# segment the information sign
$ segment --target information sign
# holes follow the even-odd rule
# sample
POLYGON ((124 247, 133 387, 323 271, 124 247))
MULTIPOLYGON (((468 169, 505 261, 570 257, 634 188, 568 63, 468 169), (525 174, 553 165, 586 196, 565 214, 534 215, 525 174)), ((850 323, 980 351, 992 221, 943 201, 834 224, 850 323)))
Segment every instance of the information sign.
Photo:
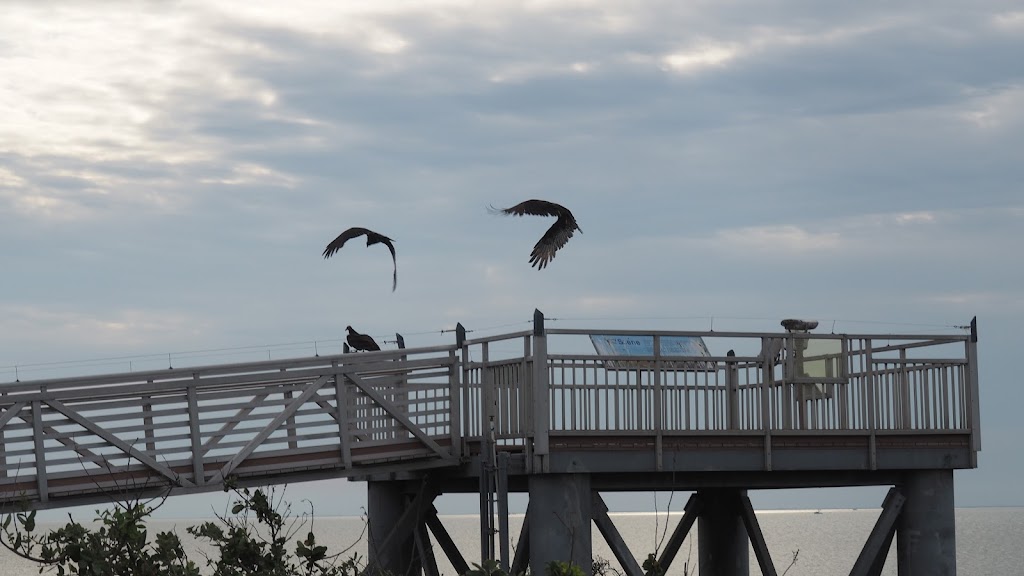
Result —
MULTIPOLYGON (((594 334, 589 336, 597 353, 601 355, 628 356, 654 356, 654 337, 650 335, 606 335, 594 334)), ((659 340, 661 356, 709 357, 711 356, 702 338, 697 336, 661 336, 659 340)), ((713 362, 701 361, 663 361, 663 367, 670 368, 707 371, 716 369, 713 362)), ((605 361, 606 369, 653 369, 653 362, 649 360, 639 361, 617 361, 605 361)))

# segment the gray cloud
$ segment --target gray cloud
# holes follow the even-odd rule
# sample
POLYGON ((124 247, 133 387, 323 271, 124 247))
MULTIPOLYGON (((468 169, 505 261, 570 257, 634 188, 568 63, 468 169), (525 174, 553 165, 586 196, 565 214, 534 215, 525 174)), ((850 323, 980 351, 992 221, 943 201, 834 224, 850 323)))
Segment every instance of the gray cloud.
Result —
POLYGON ((1011 2, 942 2, 824 6, 817 2, 598 4, 552 3, 527 9, 513 3, 401 10, 380 3, 360 12, 342 4, 313 16, 298 1, 273 13, 252 3, 187 3, 177 12, 146 5, 106 23, 91 6, 59 6, 42 25, 34 3, 18 3, 0 26, 0 107, 8 120, 0 134, 0 240, 5 244, 3 301, 0 364, 335 338, 347 323, 378 336, 404 332, 412 344, 448 341, 438 331, 459 321, 482 331, 525 321, 536 306, 552 316, 577 319, 620 318, 622 326, 705 328, 709 321, 771 329, 786 315, 813 315, 852 332, 864 327, 850 320, 922 323, 942 330, 980 314, 986 338, 986 419, 1008 426, 1012 417, 989 398, 1009 393, 1014 328, 1023 320, 1020 257, 1024 82, 1021 25, 1011 2), (570 205, 583 228, 543 274, 528 268, 528 253, 550 222, 488 216, 486 205, 507 206, 534 196, 570 205), (350 225, 364 225, 396 238, 400 287, 390 294, 387 252, 355 244, 325 263, 320 253, 331 237, 350 225))

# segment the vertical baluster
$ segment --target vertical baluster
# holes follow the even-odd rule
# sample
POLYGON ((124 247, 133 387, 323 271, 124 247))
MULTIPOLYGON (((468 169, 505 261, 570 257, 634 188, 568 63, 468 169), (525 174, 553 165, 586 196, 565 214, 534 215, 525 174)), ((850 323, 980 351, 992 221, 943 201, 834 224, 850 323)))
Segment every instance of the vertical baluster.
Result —
POLYGON ((936 369, 938 375, 936 379, 939 383, 941 394, 941 412, 942 418, 941 425, 943 429, 947 430, 951 428, 951 414, 950 403, 949 382, 950 384, 949 373, 953 366, 941 366, 936 369))
POLYGON ((967 427, 967 380, 965 366, 956 366, 956 376, 955 374, 957 393, 956 398, 959 411, 957 415, 956 426, 957 429, 963 429, 967 427))

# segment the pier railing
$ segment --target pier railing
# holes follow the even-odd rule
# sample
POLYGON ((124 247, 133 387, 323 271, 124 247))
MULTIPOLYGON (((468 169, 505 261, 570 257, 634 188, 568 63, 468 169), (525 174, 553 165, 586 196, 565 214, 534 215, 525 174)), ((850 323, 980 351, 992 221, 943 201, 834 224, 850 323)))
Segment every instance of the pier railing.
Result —
POLYGON ((403 461, 428 459, 449 464, 458 463, 461 444, 450 392, 458 387, 458 359, 453 345, 415 350, 331 356, 0 384, 0 503, 21 500, 44 504, 55 498, 74 503, 75 497, 170 485, 177 493, 220 489, 227 477, 276 479, 291 474, 340 473, 379 469, 404 469, 403 461))
POLYGON ((461 465, 486 445, 539 457, 549 453, 552 438, 609 439, 726 436, 871 436, 888 435, 959 435, 969 439, 971 451, 980 450, 976 335, 901 335, 549 329, 537 322, 533 330, 474 339, 460 337, 454 345, 0 384, 0 503, 22 499, 37 507, 79 504, 128 486, 170 486, 176 493, 215 490, 230 476, 266 482, 461 465), (597 354, 590 335, 653 338, 653 352, 646 356, 597 354), (700 337, 709 354, 686 356, 661 354, 661 338, 700 337))
POLYGON ((464 401, 467 406, 463 426, 467 439, 482 440, 491 433, 498 446, 522 446, 543 451, 551 436, 698 436, 703 434, 786 435, 967 434, 973 451, 980 450, 976 341, 972 335, 932 335, 773 333, 554 329, 540 332, 525 332, 470 341, 463 347, 464 401), (653 353, 648 356, 599 354, 588 348, 591 335, 654 338, 653 353), (703 338, 712 355, 674 356, 660 354, 659 339, 675 337, 703 338))

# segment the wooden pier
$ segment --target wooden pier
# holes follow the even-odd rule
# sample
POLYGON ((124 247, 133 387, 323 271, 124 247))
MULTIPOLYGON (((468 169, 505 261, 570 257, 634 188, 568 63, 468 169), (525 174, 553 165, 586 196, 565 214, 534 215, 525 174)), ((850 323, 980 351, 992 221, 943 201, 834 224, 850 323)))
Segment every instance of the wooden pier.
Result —
POLYGON ((608 517, 600 492, 667 490, 695 492, 661 560, 666 570, 693 523, 699 528, 701 574, 748 575, 747 538, 765 575, 775 570, 745 492, 751 489, 868 485, 891 485, 880 518, 851 574, 877 574, 895 537, 901 574, 955 574, 955 528, 953 524, 953 470, 976 467, 980 441, 976 325, 965 335, 833 334, 801 330, 766 333, 547 329, 538 311, 532 330, 471 340, 460 329, 452 345, 0 384, 0 505, 51 508, 108 501, 107 492, 186 494, 221 489, 226 477, 250 485, 341 477, 368 481, 371 564, 405 575, 410 569, 436 575, 429 531, 457 569, 467 564, 446 533, 431 503, 443 491, 481 494, 481 554, 516 572, 529 564, 536 575, 553 559, 590 566, 592 520, 612 547, 627 576, 642 573, 608 517), (530 502, 523 534, 508 534, 507 493, 529 492, 530 502), (648 355, 597 353, 600 338, 651 343, 648 355), (665 353, 666 342, 697 339, 707 348, 700 354, 665 353))

